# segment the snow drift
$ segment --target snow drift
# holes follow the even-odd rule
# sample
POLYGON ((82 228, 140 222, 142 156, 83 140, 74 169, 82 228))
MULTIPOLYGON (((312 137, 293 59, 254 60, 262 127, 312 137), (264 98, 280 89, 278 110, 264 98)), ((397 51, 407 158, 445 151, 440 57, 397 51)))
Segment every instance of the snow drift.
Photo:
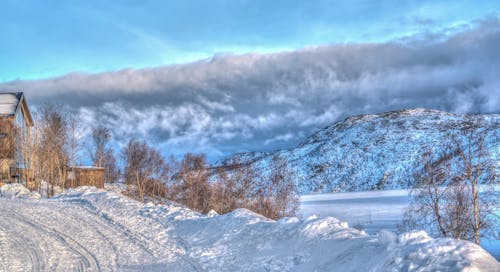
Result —
POLYGON ((21 184, 15 183, 13 184, 8 184, 1 186, 0 187, 0 196, 2 197, 15 198, 25 198, 34 199, 38 199, 42 196, 40 194, 36 192, 32 192, 21 184))
POLYGON ((0 198, 0 212, 5 220, 0 220, 0 262, 4 265, 2 270, 47 270, 66 271, 70 270, 131 271, 300 271, 459 271, 500 271, 500 264, 480 247, 470 242, 447 239, 432 239, 423 232, 414 232, 397 235, 389 231, 382 231, 373 236, 350 227, 345 223, 331 217, 321 218, 313 216, 306 219, 290 218, 273 221, 245 209, 240 209, 228 214, 205 216, 176 204, 161 205, 143 204, 125 197, 117 192, 86 188, 71 189, 51 199, 18 199, 0 198))

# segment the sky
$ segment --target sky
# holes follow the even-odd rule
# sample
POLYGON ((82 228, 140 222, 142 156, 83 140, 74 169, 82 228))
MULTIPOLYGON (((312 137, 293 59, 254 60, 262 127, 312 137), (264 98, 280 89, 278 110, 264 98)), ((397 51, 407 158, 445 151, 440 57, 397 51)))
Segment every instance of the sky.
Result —
POLYGON ((114 144, 118 147, 131 137, 144 138, 167 154, 179 155, 188 152, 205 152, 212 161, 235 152, 272 150, 292 146, 322 127, 354 114, 366 114, 411 107, 425 107, 460 113, 469 112, 498 113, 500 92, 500 1, 248 1, 238 0, 216 1, 19 1, 1 0, 0 5, 0 91, 24 91, 33 107, 47 102, 63 104, 80 117, 85 127, 101 123, 114 131, 114 144))

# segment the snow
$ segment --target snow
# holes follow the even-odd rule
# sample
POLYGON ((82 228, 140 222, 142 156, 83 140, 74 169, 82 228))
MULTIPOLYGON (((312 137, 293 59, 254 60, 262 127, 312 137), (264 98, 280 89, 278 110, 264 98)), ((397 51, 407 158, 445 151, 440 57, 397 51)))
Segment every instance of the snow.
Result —
MULTIPOLYGON (((408 205, 410 201, 409 190, 383 190, 381 191, 373 191, 342 193, 334 193, 310 194, 301 196, 300 213, 302 217, 318 216, 323 217, 332 216, 347 222, 354 227, 365 231, 369 234, 383 236, 382 240, 387 240, 388 235, 384 232, 398 233, 398 224, 400 224, 405 209, 408 205)), ((481 245, 498 260, 500 260, 500 240, 493 238, 483 238, 481 245)), ((500 188, 498 185, 495 190, 500 192, 500 188)), ((485 189, 481 186, 480 190, 485 189)))
POLYGON ((18 100, 17 95, 13 93, 0 93, 0 115, 14 115, 15 112, 19 101, 18 100))
POLYGON ((310 194, 301 196, 301 200, 300 213, 305 216, 316 215, 324 217, 327 216, 332 216, 348 222, 352 226, 362 229, 370 233, 375 233, 382 229, 386 229, 397 233, 397 224, 400 223, 404 210, 408 205, 410 201, 409 190, 383 190, 381 191, 368 191, 362 192, 338 193, 310 194))
MULTIPOLYGON (((301 194, 316 192, 345 192, 390 189, 412 189, 413 181, 412 177, 421 170, 423 153, 431 149, 435 157, 447 151, 448 146, 456 146, 451 139, 450 134, 459 138, 462 134, 467 115, 457 114, 425 109, 409 109, 378 114, 354 116, 335 123, 307 137, 298 146, 285 150, 280 150, 273 153, 260 153, 256 152, 237 154, 243 161, 250 162, 263 176, 274 155, 280 155, 297 174, 298 186, 301 194)), ((485 138, 485 150, 497 166, 497 172, 500 171, 500 145, 498 145, 498 136, 500 132, 500 114, 484 114, 484 128, 488 132, 485 138)), ((235 156, 231 156, 215 165, 230 165, 235 156)), ((452 162, 458 163, 458 157, 453 157, 452 162)), ((464 145, 466 141, 462 139, 464 145)))
POLYGON ((16 184, 10 184, 4 185, 0 187, 0 195, 1 197, 14 198, 23 198, 34 199, 38 199, 41 197, 39 193, 29 191, 27 188, 20 184, 14 183, 16 184))
POLYGON ((0 220, 0 270, 5 271, 49 270, 54 271, 269 271, 482 271, 500 271, 500 264, 484 250, 470 242, 430 238, 423 232, 406 233, 398 235, 388 230, 372 234, 348 226, 346 222, 333 217, 311 216, 304 219, 288 218, 274 221, 244 209, 238 209, 229 214, 205 216, 174 203, 159 205, 140 203, 111 190, 84 187, 69 190, 51 199, 40 199, 0 197, 0 213, 5 220, 0 220))

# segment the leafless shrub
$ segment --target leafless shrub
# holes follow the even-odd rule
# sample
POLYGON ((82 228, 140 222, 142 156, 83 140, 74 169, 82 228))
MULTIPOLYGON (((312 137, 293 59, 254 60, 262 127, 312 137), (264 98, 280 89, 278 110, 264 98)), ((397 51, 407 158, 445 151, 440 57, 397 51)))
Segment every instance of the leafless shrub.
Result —
POLYGON ((185 155, 180 164, 180 169, 176 176, 176 181, 171 188, 174 200, 184 204, 191 208, 204 213, 208 212, 210 208, 211 189, 208 180, 208 174, 205 156, 188 153, 185 155))
POLYGON ((478 116, 469 116, 462 129, 462 133, 457 136, 450 135, 452 142, 445 153, 435 158, 431 151, 427 152, 422 159, 424 166, 421 173, 416 179, 415 188, 412 192, 413 198, 408 208, 405 212, 402 226, 402 230, 407 230, 419 228, 423 228, 434 234, 444 237, 471 240, 480 245, 480 238, 492 230, 497 223, 499 217, 493 213, 494 207, 498 207, 498 201, 491 186, 497 183, 494 162, 486 152, 484 145, 488 132, 484 124, 485 120, 478 116), (482 184, 484 190, 480 196, 479 192, 479 184, 482 184))
POLYGON ((257 175, 254 169, 250 164, 241 162, 239 158, 235 158, 233 162, 234 164, 226 168, 222 167, 218 168, 216 172, 216 178, 212 185, 212 191, 211 208, 215 210, 220 214, 230 212, 238 208, 243 208, 252 209, 255 201, 257 189, 257 175))
POLYGON ((257 188, 255 200, 252 209, 253 210, 271 219, 278 219, 284 217, 294 216, 298 208, 299 201, 296 186, 296 177, 294 172, 287 166, 286 161, 282 159, 279 155, 273 156, 273 158, 269 167, 269 175, 265 177, 266 181, 257 188))
POLYGON ((122 155, 125 163, 124 176, 124 182, 129 185, 129 189, 135 186, 139 200, 144 201, 145 196, 149 196, 155 199, 159 197, 166 197, 167 193, 163 182, 168 179, 169 169, 162 156, 159 151, 149 146, 144 142, 136 140, 130 140, 126 146, 122 149, 122 155))
POLYGON ((174 200, 200 212, 207 212, 212 209, 221 214, 227 213, 239 208, 247 208, 272 219, 278 219, 283 217, 295 215, 298 207, 298 198, 295 183, 295 175, 287 166, 285 161, 277 155, 266 170, 269 174, 262 176, 258 175, 255 169, 247 162, 243 162, 237 158, 233 160, 231 165, 218 167, 212 170, 216 172, 210 179, 204 155, 186 154, 180 164, 180 168, 169 188, 169 196, 174 200))

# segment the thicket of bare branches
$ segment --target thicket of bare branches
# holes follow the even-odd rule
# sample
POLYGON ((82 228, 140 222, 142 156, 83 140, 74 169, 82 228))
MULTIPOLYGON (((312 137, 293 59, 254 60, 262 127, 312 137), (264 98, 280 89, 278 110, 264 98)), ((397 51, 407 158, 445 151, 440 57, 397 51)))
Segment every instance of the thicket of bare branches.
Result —
POLYGON ((38 124, 39 133, 40 139, 39 137, 38 157, 40 169, 39 174, 41 179, 49 182, 50 185, 47 189, 47 194, 51 197, 54 193, 54 186, 58 186, 65 188, 66 177, 68 161, 68 153, 66 152, 66 148, 68 141, 68 125, 66 117, 67 117, 61 109, 62 108, 52 105, 46 105, 40 112, 38 124))
POLYGON ((148 145, 144 141, 140 141, 132 139, 128 143, 122 150, 122 156, 125 163, 124 174, 124 182, 129 186, 131 193, 135 193, 130 188, 136 188, 139 199, 143 201, 146 195, 154 198, 159 197, 166 197, 166 187, 163 183, 169 178, 170 170, 169 166, 166 164, 160 152, 148 145))
POLYGON ((498 206, 498 199, 494 194, 493 185, 497 183, 496 171, 494 162, 486 152, 484 144, 488 134, 484 124, 485 120, 478 116, 469 116, 463 127, 460 135, 456 136, 450 135, 452 143, 443 154, 436 155, 428 151, 422 159, 423 166, 421 174, 416 177, 416 186, 412 193, 413 199, 405 213, 402 228, 404 230, 423 228, 433 234, 441 236, 474 241, 475 243, 480 244, 480 238, 495 229, 498 223, 498 215, 493 214, 493 209, 498 206))
POLYGON ((265 185, 258 187, 257 201, 253 204, 257 207, 253 209, 271 219, 294 216, 298 208, 299 201, 296 187, 295 174, 287 165, 285 161, 279 156, 274 156, 270 166, 270 172, 266 179, 265 185))
POLYGON ((246 208, 273 219, 295 215, 298 205, 295 176, 284 161, 277 155, 266 169, 262 169, 263 173, 259 173, 250 165, 237 159, 230 166, 214 168, 209 167, 204 155, 187 153, 179 163, 173 159, 166 161, 160 152, 143 141, 131 139, 121 151, 121 157, 123 161, 123 173, 120 173, 110 142, 112 133, 107 128, 100 126, 92 128, 88 144, 83 143, 83 133, 86 128, 81 127, 79 120, 59 106, 45 105, 38 112, 34 112, 35 125, 27 134, 25 130, 18 130, 16 146, 17 152, 22 158, 21 180, 32 190, 44 191, 45 195, 52 196, 55 192, 55 187, 65 188, 73 186, 71 172, 81 161, 81 151, 83 146, 87 146, 93 166, 105 168, 105 182, 113 182, 122 179, 128 186, 130 195, 142 201, 171 199, 203 213, 213 210, 223 214, 238 208, 246 208))
POLYGON ((257 212, 255 203, 258 184, 258 175, 251 165, 242 163, 237 158, 230 167, 225 168, 221 167, 216 169, 215 180, 212 186, 213 197, 211 201, 211 208, 221 214, 227 213, 239 208, 243 208, 252 209, 257 212))
POLYGON ((213 209, 221 215, 239 208, 246 208, 272 219, 276 219, 295 215, 298 208, 298 199, 295 176, 283 159, 278 156, 274 157, 268 169, 264 169, 269 173, 260 176, 250 164, 235 160, 232 165, 225 167, 218 167, 210 170, 216 173, 210 175, 203 155, 186 154, 181 162, 181 167, 170 187, 169 194, 172 199, 200 212, 207 212, 213 209))
POLYGON ((175 177, 175 182, 171 184, 171 193, 172 199, 198 211, 205 213, 209 211, 210 209, 211 190, 208 179, 208 174, 205 156, 188 153, 184 157, 180 163, 180 168, 175 177))
POLYGON ((25 130, 20 130, 16 131, 18 139, 16 143, 16 148, 21 158, 23 170, 20 174, 20 177, 24 184, 28 189, 33 190, 41 191, 41 171, 42 171, 40 162, 40 130, 36 128, 28 132, 25 130))

